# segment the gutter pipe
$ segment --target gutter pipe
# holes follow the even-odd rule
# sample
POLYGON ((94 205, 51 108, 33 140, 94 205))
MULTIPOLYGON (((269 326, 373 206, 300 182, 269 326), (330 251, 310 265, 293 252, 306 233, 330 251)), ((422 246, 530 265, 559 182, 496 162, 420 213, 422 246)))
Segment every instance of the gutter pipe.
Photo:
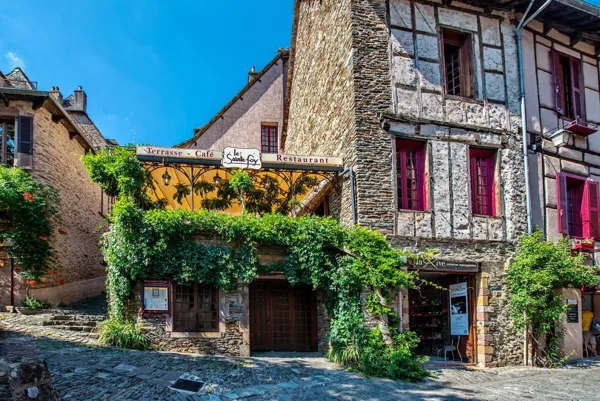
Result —
POLYGON ((350 167, 338 173, 339 177, 343 176, 347 173, 350 172, 351 202, 352 212, 353 224, 357 224, 356 202, 355 197, 355 174, 353 168, 350 167))
MULTIPOLYGON (((520 96, 520 105, 522 121, 522 139, 526 195, 527 233, 530 234, 532 230, 531 207, 530 192, 527 137, 527 123, 525 101, 525 94, 523 64, 522 37, 522 29, 541 13, 553 0, 548 0, 534 12, 528 19, 527 16, 533 5, 536 0, 531 0, 521 20, 517 26, 515 32, 517 43, 517 49, 519 76, 520 96)), ((529 365, 529 331, 526 327, 524 334, 524 365, 529 365)))
POLYGON ((529 235, 532 231, 531 199, 529 175, 527 136, 527 123, 525 101, 524 75, 523 68, 522 33, 522 29, 541 13, 553 0, 548 0, 534 12, 528 19, 527 16, 533 5, 536 0, 531 0, 524 14, 515 31, 517 43, 517 49, 519 76, 520 96, 520 104, 522 123, 522 139, 525 181, 526 193, 526 205, 527 227, 527 232, 529 235))

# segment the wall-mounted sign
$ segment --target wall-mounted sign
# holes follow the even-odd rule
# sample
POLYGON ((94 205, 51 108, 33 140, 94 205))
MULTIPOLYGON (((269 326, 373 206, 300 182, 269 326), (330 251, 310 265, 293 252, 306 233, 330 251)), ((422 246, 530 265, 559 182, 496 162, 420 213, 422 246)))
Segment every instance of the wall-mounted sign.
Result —
POLYGON ((479 272, 480 266, 479 262, 461 262, 449 261, 434 260, 430 261, 419 261, 413 265, 408 268, 429 271, 445 271, 468 272, 479 272))
POLYGON ((230 147, 226 147, 223 152, 222 161, 222 166, 226 168, 259 169, 262 167, 260 150, 256 149, 245 149, 230 147))
POLYGON ((170 283, 168 280, 145 280, 143 283, 143 310, 144 314, 166 314, 170 313, 169 295, 170 283))
POLYGON ((329 166, 343 166, 343 158, 324 156, 307 156, 297 155, 275 154, 262 154, 262 161, 265 163, 275 163, 299 165, 329 166))
POLYGON ((566 312, 567 318, 567 323, 579 323, 579 315, 578 300, 576 299, 567 299, 567 308, 566 312))
POLYGON ((449 285, 450 309, 450 327, 451 335, 461 336, 465 336, 469 334, 468 303, 467 286, 467 282, 465 282, 449 285))
POLYGON ((198 159, 217 160, 221 160, 223 156, 222 152, 210 150, 179 148, 166 148, 150 146, 138 146, 136 149, 136 156, 151 156, 169 158, 198 159))

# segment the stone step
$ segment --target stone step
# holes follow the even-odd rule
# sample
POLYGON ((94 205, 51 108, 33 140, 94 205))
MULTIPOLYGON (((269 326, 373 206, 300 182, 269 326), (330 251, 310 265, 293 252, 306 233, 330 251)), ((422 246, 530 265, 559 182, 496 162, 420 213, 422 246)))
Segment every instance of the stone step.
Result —
POLYGON ((96 332, 97 328, 96 327, 78 326, 53 326, 54 329, 62 330, 66 330, 82 332, 96 332))
POLYGON ((74 320, 44 320, 43 322, 42 320, 42 325, 48 326, 57 325, 74 325, 94 327, 99 326, 102 321, 74 320))
POLYGON ((88 321, 99 322, 105 320, 106 316, 102 315, 69 315, 62 314, 58 315, 55 315, 50 318, 51 321, 88 321))

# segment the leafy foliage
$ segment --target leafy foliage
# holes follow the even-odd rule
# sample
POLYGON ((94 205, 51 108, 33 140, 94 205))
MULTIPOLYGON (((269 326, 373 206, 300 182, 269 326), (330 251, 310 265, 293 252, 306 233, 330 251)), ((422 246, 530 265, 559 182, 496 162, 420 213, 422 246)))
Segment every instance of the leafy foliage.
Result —
POLYGON ((518 251, 508 270, 508 283, 510 294, 511 315, 517 329, 529 328, 536 344, 534 357, 538 364, 548 366, 554 365, 558 359, 557 354, 558 350, 557 341, 562 334, 555 329, 566 309, 563 298, 555 293, 555 289, 586 285, 593 285, 597 283, 598 277, 594 267, 583 264, 583 255, 571 256, 568 238, 563 238, 556 244, 546 240, 542 232, 536 229, 532 234, 522 237, 518 251), (546 347, 541 339, 546 336, 546 347))
MULTIPOLYGON (((390 291, 418 286, 418 274, 400 269, 410 255, 392 248, 381 234, 360 227, 344 228, 336 220, 307 215, 299 218, 267 213, 260 217, 247 214, 237 216, 205 210, 145 210, 131 190, 120 190, 110 217, 111 225, 103 240, 103 252, 108 265, 107 287, 110 294, 110 315, 116 328, 131 322, 139 311, 134 307, 135 285, 139 280, 152 277, 170 278, 179 284, 204 283, 225 291, 235 289, 239 281, 251 282, 262 273, 281 270, 292 285, 307 284, 323 292, 331 317, 331 330, 332 358, 373 375, 414 380, 427 376, 419 360, 414 358, 413 351, 415 337, 387 327, 385 335, 365 327, 361 293, 366 289, 377 292, 378 297, 370 300, 368 309, 376 315, 392 316, 391 309, 381 306, 390 291), (259 246, 277 246, 286 249, 285 261, 280 265, 260 265, 256 252, 259 246), (214 245, 203 245, 197 241, 198 237, 210 238, 214 245)), ((210 209, 218 209, 238 197, 245 202, 248 212, 253 206, 253 178, 243 171, 235 173, 229 182, 224 180, 202 187, 202 191, 221 190, 223 197, 207 201, 210 209)), ((118 184, 124 179, 110 169, 107 179, 118 184)), ((106 340, 115 343, 112 327, 107 323, 106 340)), ((136 164, 124 157, 128 164, 136 164)), ((141 178, 140 172, 133 175, 141 178)))
POLYGON ((45 309, 49 307, 51 305, 46 301, 37 299, 36 297, 32 296, 25 296, 21 301, 21 306, 26 307, 34 309, 45 309))
POLYGON ((136 159, 131 149, 118 147, 107 148, 101 149, 97 154, 87 153, 82 159, 90 178, 92 182, 99 184, 106 194, 111 197, 126 196, 135 199, 139 206, 146 210, 156 208, 164 208, 166 200, 155 202, 149 197, 148 193, 155 190, 154 182, 150 173, 142 167, 141 163, 136 159))
POLYGON ((123 348, 142 350, 148 350, 153 349, 149 338, 138 325, 130 321, 124 321, 116 319, 109 319, 102 322, 101 325, 99 339, 102 343, 123 348))
POLYGON ((10 257, 18 259, 22 267, 22 275, 29 280, 36 280, 44 274, 53 264, 53 258, 55 254, 50 244, 50 240, 55 226, 59 221, 58 212, 56 206, 59 200, 57 192, 50 186, 37 183, 29 173, 19 168, 0 166, 0 243, 11 243, 7 249, 10 257))

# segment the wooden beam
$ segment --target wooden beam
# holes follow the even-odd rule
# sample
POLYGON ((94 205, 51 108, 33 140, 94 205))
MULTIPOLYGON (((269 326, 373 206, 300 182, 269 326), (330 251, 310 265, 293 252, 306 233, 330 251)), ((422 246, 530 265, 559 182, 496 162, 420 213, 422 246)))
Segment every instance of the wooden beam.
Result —
POLYGON ((570 46, 573 47, 578 43, 582 41, 583 39, 583 33, 581 32, 577 32, 576 34, 570 37, 570 46))
POLYGON ((5 94, 3 93, 1 93, 2 99, 4 103, 5 107, 9 107, 9 100, 5 94))
POLYGON ((545 22, 544 20, 543 34, 546 35, 550 32, 551 28, 552 30, 554 26, 554 23, 550 20, 546 20, 545 22))
POLYGON ((46 101, 46 98, 35 98, 37 99, 32 102, 32 108, 33 110, 37 110, 44 106, 46 101))
POLYGON ((81 134, 78 134, 80 133, 75 132, 69 132, 69 139, 72 140, 81 134))
POLYGON ((52 121, 55 123, 57 123, 62 122, 60 121, 66 118, 62 115, 52 115, 52 121))

